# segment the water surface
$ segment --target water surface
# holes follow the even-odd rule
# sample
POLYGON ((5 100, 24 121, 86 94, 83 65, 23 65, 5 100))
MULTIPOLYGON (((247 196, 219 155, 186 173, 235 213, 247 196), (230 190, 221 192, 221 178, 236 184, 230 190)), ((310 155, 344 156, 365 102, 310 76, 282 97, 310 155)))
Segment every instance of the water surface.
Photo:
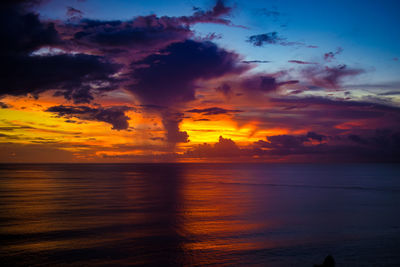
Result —
POLYGON ((310 164, 33 164, 8 164, 0 166, 0 252, 2 266, 92 266, 96 265, 117 266, 139 265, 156 266, 311 266, 322 261, 326 255, 332 254, 339 266, 400 266, 400 166, 387 164, 314 165, 310 164))

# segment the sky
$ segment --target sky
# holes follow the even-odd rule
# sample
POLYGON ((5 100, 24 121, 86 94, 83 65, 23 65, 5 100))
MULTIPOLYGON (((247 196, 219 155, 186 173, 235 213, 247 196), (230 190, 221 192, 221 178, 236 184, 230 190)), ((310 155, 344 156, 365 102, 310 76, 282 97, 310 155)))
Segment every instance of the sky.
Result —
POLYGON ((187 0, 177 1, 31 0, 2 1, 0 13, 1 55, 0 112, 0 162, 83 162, 344 162, 400 162, 400 34, 400 1, 317 1, 305 0, 237 1, 187 0))

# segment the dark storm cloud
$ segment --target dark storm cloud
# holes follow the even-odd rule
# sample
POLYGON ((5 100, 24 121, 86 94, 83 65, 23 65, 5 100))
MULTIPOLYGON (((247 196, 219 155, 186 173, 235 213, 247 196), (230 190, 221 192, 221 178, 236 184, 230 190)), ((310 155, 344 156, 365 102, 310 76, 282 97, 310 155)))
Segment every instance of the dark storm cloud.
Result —
MULTIPOLYGON (((151 55, 131 65, 132 70, 131 74, 135 83, 130 85, 128 89, 135 94, 144 105, 150 105, 163 106, 167 108, 172 106, 177 107, 195 99, 196 83, 199 79, 205 80, 220 77, 227 74, 238 74, 248 69, 239 65, 240 59, 238 55, 220 48, 213 43, 209 42, 201 42, 186 40, 186 41, 172 44, 160 51, 160 53, 151 55)), ((182 119, 165 111, 160 111, 164 127, 167 131, 166 138, 169 142, 188 142, 188 136, 186 132, 179 131, 179 124, 182 119)))
POLYGON ((165 106, 156 105, 150 104, 145 105, 139 105, 138 107, 147 113, 154 113, 160 115, 165 131, 165 138, 161 138, 171 144, 182 143, 189 142, 188 135, 186 131, 180 131, 179 125, 182 121, 184 117, 184 114, 173 109, 165 106))
POLYGON ((47 45, 54 45, 60 43, 60 39, 53 23, 41 22, 38 15, 34 13, 25 11, 24 6, 23 4, 27 1, 18 1, 13 4, 9 3, 0 3, 0 33, 2 37, 2 41, 0 43, 0 52, 3 57, 5 56, 14 57, 21 55, 25 55, 40 47, 47 45), (19 5, 18 2, 24 3, 19 5))
MULTIPOLYGON (((128 89, 135 94, 144 105, 152 105, 177 108, 177 107, 195 99, 195 94, 197 86, 196 83, 199 79, 206 80, 220 77, 227 74, 239 74, 248 69, 239 64, 240 60, 238 55, 220 48, 212 42, 201 42, 186 40, 187 41, 172 44, 162 50, 158 54, 154 54, 132 64, 132 76, 135 83, 130 85, 128 89)), ((164 127, 166 130, 167 139, 170 143, 177 142, 188 142, 188 136, 186 132, 179 131, 179 124, 182 119, 175 115, 171 116, 165 111, 160 111, 164 127)))
POLYGON ((131 85, 129 88, 133 93, 137 95, 143 104, 167 105, 184 103, 195 99, 196 81, 200 79, 210 79, 220 77, 226 74, 239 74, 246 70, 246 68, 237 64, 240 60, 238 55, 220 48, 213 43, 209 42, 199 42, 187 40, 186 41, 172 44, 158 54, 151 55, 142 60, 132 64, 132 76, 136 83, 131 85))
POLYGON ((213 108, 197 109, 193 109, 185 111, 185 112, 194 113, 199 113, 203 115, 213 115, 226 114, 242 112, 241 110, 233 110, 225 109, 217 107, 211 107, 213 108))
MULTIPOLYGON (((194 100, 197 80, 206 80, 220 77, 226 74, 239 74, 249 68, 241 64, 237 54, 219 48, 213 43, 206 41, 188 41, 194 34, 189 26, 199 23, 211 23, 233 25, 224 17, 231 12, 232 8, 225 5, 223 1, 218 0, 210 10, 197 10, 190 16, 174 17, 140 16, 128 21, 106 21, 86 19, 80 19, 82 12, 72 7, 67 7, 67 14, 70 18, 67 23, 57 22, 57 28, 53 23, 40 21, 38 15, 29 11, 21 6, 22 1, 2 3, 0 32, 5 41, 0 44, 1 52, 4 56, 1 65, 1 76, 3 84, 0 95, 22 95, 31 94, 37 97, 44 91, 55 90, 55 96, 61 96, 76 103, 88 103, 94 99, 93 93, 117 89, 122 79, 118 80, 116 74, 133 79, 134 83, 128 84, 127 89, 136 95, 143 105, 156 105, 165 107, 164 111, 158 110, 167 133, 166 139, 170 142, 188 142, 188 134, 179 130, 179 124, 183 118, 177 112, 169 110, 172 105, 184 105, 187 101, 194 100), (60 48, 62 53, 57 54, 38 52, 39 48, 60 48), (111 62, 123 58, 125 64, 129 61, 137 61, 130 65, 130 69, 111 62), (125 59, 124 53, 129 51, 130 55, 143 54, 137 58, 133 56, 125 59), (73 55, 66 52, 73 50, 73 55)), ((98 108, 62 106, 50 108, 48 111, 56 112, 59 116, 78 117, 82 119, 104 121, 112 124, 115 129, 126 129, 127 120, 122 110, 98 108), (107 115, 111 112, 116 116, 115 120, 107 115)))
POLYGON ((68 99, 73 99, 76 103, 89 102, 92 98, 89 91, 94 84, 97 90, 111 90, 111 84, 116 81, 111 77, 120 67, 99 56, 80 54, 34 55, 31 53, 43 47, 63 47, 63 42, 53 23, 39 21, 38 14, 27 11, 22 4, 17 4, 23 1, 18 1, 13 4, 3 4, 0 13, 0 33, 3 38, 0 44, 0 53, 2 57, 0 64, 0 75, 2 82, 0 95, 25 95, 30 93, 36 96, 43 91, 54 89, 62 90, 64 96, 68 99))
POLYGON ((60 105, 51 107, 46 110, 48 112, 56 113, 58 117, 70 118, 74 117, 83 120, 96 121, 105 122, 111 124, 115 130, 124 130, 128 129, 129 125, 128 121, 130 118, 124 113, 132 108, 121 106, 105 108, 101 107, 97 108, 93 108, 86 106, 66 106, 60 105))
POLYGON ((102 57, 83 54, 77 54, 73 55, 67 54, 62 54, 50 56, 24 56, 12 58, 7 58, 10 60, 1 62, 6 65, 2 72, 2 87, 1 94, 18 95, 26 95, 27 93, 38 94, 46 90, 55 89, 61 90, 66 99, 72 99, 76 103, 80 103, 89 102, 92 98, 90 90, 94 84, 97 90, 111 90, 115 85, 116 80, 109 76, 114 73, 119 69, 119 65, 110 63, 102 57))

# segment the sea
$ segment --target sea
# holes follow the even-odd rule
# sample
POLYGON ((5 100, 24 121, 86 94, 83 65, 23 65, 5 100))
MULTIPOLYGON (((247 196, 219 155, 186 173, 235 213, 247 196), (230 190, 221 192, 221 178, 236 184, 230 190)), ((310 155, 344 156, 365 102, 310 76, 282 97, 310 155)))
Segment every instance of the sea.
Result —
POLYGON ((145 164, 0 164, 0 266, 311 266, 322 263, 327 255, 332 255, 337 266, 400 266, 400 164, 309 164, 167 163, 145 164))

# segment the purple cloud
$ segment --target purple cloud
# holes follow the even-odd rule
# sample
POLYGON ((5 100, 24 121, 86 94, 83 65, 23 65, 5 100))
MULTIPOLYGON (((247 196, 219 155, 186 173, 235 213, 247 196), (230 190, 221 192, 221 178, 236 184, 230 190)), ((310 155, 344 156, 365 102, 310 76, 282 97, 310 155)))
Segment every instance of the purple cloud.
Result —
POLYGON ((185 152, 184 157, 195 158, 202 158, 223 157, 231 157, 238 156, 242 153, 240 149, 232 139, 227 139, 220 136, 218 142, 212 145, 206 143, 198 145, 191 149, 185 152))
POLYGON ((341 88, 341 83, 344 78, 349 77, 354 77, 365 72, 363 69, 359 69, 349 68, 345 65, 339 65, 335 67, 328 67, 314 66, 306 68, 301 71, 302 76, 308 81, 311 85, 327 89, 337 89, 341 88))
POLYGON ((242 83, 242 87, 246 89, 247 90, 256 90, 266 92, 272 92, 278 90, 279 87, 290 84, 295 84, 299 82, 296 80, 292 80, 279 82, 277 79, 276 75, 255 75, 250 77, 243 80, 242 83))
POLYGON ((227 83, 223 83, 222 85, 214 89, 218 92, 222 94, 225 98, 230 99, 233 95, 233 91, 230 86, 227 83))
POLYGON ((210 107, 212 108, 199 109, 195 109, 187 110, 184 112, 195 113, 199 113, 203 115, 215 115, 226 114, 242 112, 241 110, 233 110, 225 109, 217 107, 210 107))

